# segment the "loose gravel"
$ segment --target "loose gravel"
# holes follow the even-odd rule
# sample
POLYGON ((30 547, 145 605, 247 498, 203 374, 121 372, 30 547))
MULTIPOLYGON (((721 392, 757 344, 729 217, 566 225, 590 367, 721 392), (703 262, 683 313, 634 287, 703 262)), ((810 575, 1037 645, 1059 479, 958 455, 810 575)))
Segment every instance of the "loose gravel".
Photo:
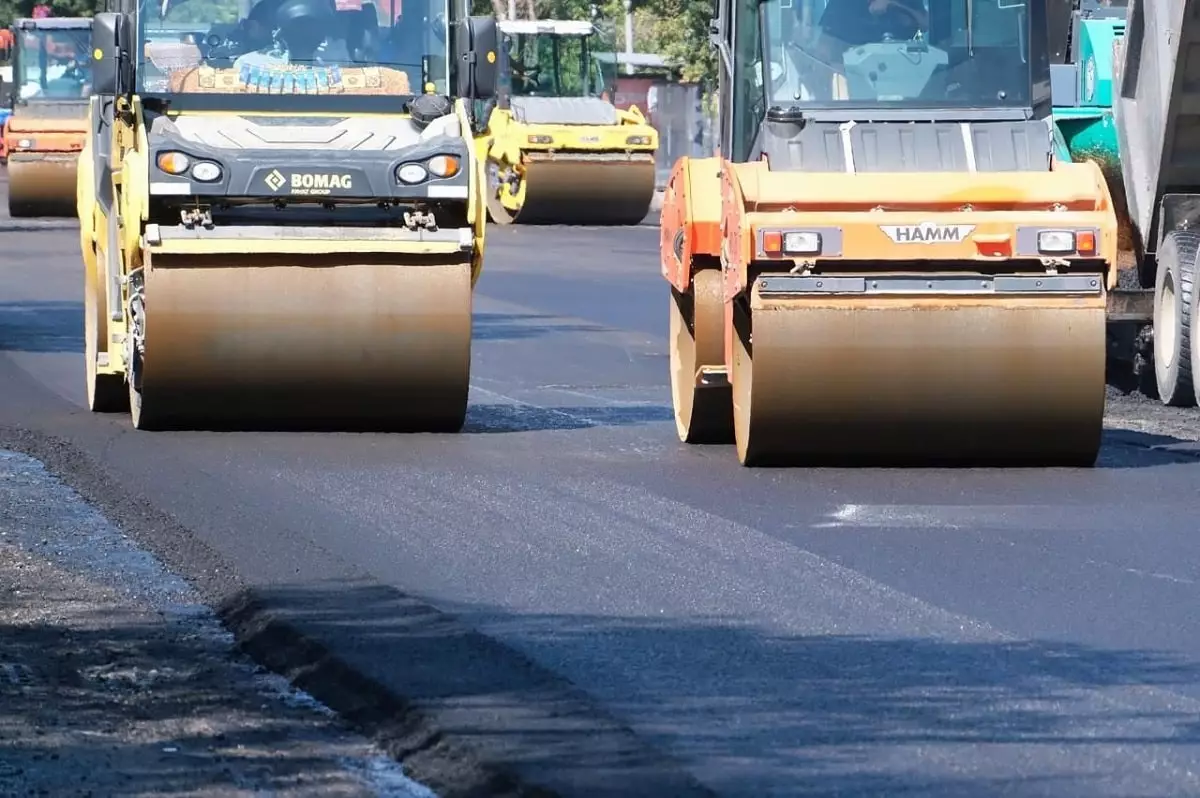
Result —
POLYGON ((0 796, 271 795, 435 797, 431 791, 406 778, 401 768, 378 749, 345 727, 331 711, 238 654, 232 639, 188 588, 31 458, 0 449, 0 796))

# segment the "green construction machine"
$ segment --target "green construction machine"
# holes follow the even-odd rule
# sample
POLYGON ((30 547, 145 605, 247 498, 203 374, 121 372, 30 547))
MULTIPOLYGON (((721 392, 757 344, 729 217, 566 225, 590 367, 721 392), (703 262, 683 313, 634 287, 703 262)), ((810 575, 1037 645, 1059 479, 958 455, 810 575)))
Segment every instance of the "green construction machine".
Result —
POLYGON ((1117 212, 1120 248, 1120 287, 1108 295, 1107 329, 1109 348, 1109 380, 1120 387, 1138 390, 1155 396, 1158 392, 1153 353, 1154 265, 1140 255, 1134 241, 1136 234, 1128 213, 1119 137, 1114 109, 1129 8, 1127 0, 1051 0, 1049 18, 1053 134, 1057 158, 1078 162, 1093 160, 1105 174, 1117 212))

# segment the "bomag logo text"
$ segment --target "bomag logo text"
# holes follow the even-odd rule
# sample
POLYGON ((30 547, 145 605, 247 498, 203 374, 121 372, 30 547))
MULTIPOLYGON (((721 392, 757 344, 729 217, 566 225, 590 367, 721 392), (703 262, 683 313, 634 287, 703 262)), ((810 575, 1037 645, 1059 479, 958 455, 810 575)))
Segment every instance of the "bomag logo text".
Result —
POLYGON ((328 195, 334 190, 349 190, 353 188, 352 176, 348 174, 324 173, 294 173, 289 177, 290 193, 294 195, 328 195))

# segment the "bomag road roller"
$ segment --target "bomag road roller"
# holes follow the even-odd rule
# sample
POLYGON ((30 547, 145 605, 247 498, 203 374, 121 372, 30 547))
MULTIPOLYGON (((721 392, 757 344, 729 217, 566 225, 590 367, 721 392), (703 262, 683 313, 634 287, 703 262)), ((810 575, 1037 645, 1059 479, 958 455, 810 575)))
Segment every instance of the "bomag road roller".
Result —
POLYGON ((73 216, 77 161, 86 136, 90 72, 91 19, 77 18, 16 19, 12 27, 13 109, 4 129, 9 181, 8 204, 10 216, 73 216))
POLYGON ((596 28, 588 21, 516 20, 497 22, 500 38, 498 91, 485 134, 479 138, 480 153, 486 153, 490 218, 499 223, 618 225, 640 223, 649 212, 655 189, 658 134, 638 109, 618 110, 611 100, 616 84, 589 49, 596 28))
POLYGON ((661 230, 662 271, 671 285, 671 371, 678 432, 685 442, 732 441, 743 465, 805 464, 1093 465, 1099 450, 1105 399, 1105 302, 1116 276, 1117 229, 1110 191, 1097 164, 1060 161, 1052 144, 1046 0, 894 0, 884 14, 847 0, 721 0, 713 34, 720 61, 720 152, 715 159, 683 159, 675 165, 665 194, 661 230))
POLYGON ((403 19, 378 14, 371 3, 335 5, 331 0, 266 0, 246 13, 240 0, 179 1, 121 7, 95 17, 90 135, 81 158, 77 195, 86 277, 85 328, 88 400, 93 411, 129 409, 137 429, 228 427, 453 431, 461 428, 467 407, 473 288, 482 267, 485 223, 482 164, 474 157, 470 104, 494 91, 495 27, 491 18, 465 19, 448 0, 406 2, 403 19))

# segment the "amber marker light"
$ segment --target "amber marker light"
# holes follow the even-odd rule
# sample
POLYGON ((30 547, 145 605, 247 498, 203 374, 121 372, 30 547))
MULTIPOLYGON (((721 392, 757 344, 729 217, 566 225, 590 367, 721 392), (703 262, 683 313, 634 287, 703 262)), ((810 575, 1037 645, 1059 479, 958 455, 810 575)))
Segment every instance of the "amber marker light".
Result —
POLYGON ((178 175, 185 173, 189 165, 189 160, 187 156, 178 152, 164 152, 157 156, 156 163, 159 169, 167 174, 178 175))
POLYGON ((431 158, 428 162, 428 169, 431 174, 439 178, 445 178, 452 177, 458 173, 460 169, 460 162, 458 158, 448 155, 441 155, 431 158))

